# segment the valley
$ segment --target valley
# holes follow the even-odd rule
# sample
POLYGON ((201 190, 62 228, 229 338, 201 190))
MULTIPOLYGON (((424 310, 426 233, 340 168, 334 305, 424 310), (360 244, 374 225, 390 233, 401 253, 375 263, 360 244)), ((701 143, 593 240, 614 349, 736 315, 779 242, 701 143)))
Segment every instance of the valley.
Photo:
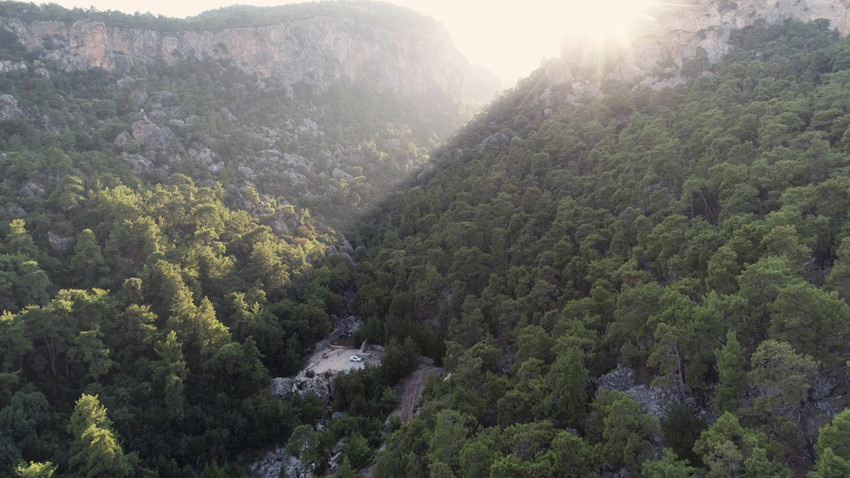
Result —
POLYGON ((466 62, 437 23, 407 10, 377 2, 325 2, 267 8, 227 7, 184 20, 7 2, 0 8, 0 476, 97 476, 650 477, 843 477, 850 473, 850 121, 847 14, 833 2, 693 2, 691 10, 668 10, 618 56, 580 60, 569 47, 500 95, 491 78, 466 62))

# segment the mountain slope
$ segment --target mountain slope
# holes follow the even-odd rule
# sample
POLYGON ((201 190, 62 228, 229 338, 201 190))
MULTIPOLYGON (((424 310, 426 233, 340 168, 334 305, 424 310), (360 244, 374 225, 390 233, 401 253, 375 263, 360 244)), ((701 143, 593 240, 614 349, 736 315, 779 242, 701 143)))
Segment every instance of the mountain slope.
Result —
MULTIPOLYGON (((75 152, 102 152, 111 158, 120 156, 131 172, 155 183, 174 171, 222 181, 234 198, 245 200, 246 187, 342 222, 351 216, 351 209, 373 203, 380 194, 426 160, 429 149, 459 126, 496 90, 454 49, 447 34, 429 19, 380 3, 307 4, 268 9, 222 9, 186 21, 76 10, 71 11, 7 2, 0 6, 3 84, 9 106, 5 129, 38 146, 42 132, 70 130, 76 137, 75 152)), ((36 178, 43 190, 53 187, 36 178)))
MULTIPOLYGON (((266 9, 225 9, 185 21, 4 2, 0 6, 0 382, 0 476, 54 472, 56 476, 249 476, 250 461, 269 447, 281 446, 299 427, 329 421, 328 404, 308 393, 283 401, 269 394, 270 376, 292 376, 302 368, 302 359, 351 312, 353 253, 340 232, 389 189, 428 159, 429 153, 477 108, 465 82, 471 70, 431 21, 409 12, 379 4, 335 3, 266 9), (292 36, 277 42, 276 34, 292 36)), ((380 411, 395 401, 389 388, 403 375, 396 366, 381 368, 380 386, 389 389, 380 411)), ((380 429, 369 422, 359 433, 377 443, 380 429)), ((321 436, 325 452, 346 434, 321 436)), ((393 363, 400 356, 389 346, 387 353, 393 363)))
POLYGON ((454 47, 448 34, 434 21, 387 4, 348 2, 294 5, 269 9, 235 7, 206 13, 182 22, 143 16, 134 17, 111 12, 93 14, 79 10, 66 12, 63 18, 50 11, 38 12, 36 7, 23 4, 6 5, 0 13, 3 28, 17 37, 19 43, 30 53, 38 54, 43 61, 56 61, 66 72, 98 68, 123 76, 160 60, 172 65, 187 59, 199 60, 230 61, 245 72, 290 86, 301 83, 322 91, 342 80, 365 83, 380 92, 403 92, 412 96, 442 94, 460 102, 481 103, 489 100, 496 87, 487 77, 480 77, 454 47))
POLYGON ((375 468, 376 477, 425 472, 459 476, 588 476, 606 471, 654 477, 665 466, 687 474, 685 460, 708 474, 765 472, 770 476, 804 475, 808 470, 850 458, 829 456, 806 445, 818 441, 818 428, 832 420, 846 420, 847 401, 850 316, 847 287, 850 107, 845 94, 850 77, 845 60, 848 44, 822 22, 787 21, 773 26, 760 24, 732 33, 730 54, 701 75, 677 87, 659 90, 602 82, 601 96, 577 94, 572 83, 558 83, 542 68, 490 106, 435 157, 434 171, 415 188, 386 202, 356 245, 362 268, 358 301, 369 340, 413 337, 424 352, 445 363, 448 375, 430 383, 420 416, 397 431, 375 468))

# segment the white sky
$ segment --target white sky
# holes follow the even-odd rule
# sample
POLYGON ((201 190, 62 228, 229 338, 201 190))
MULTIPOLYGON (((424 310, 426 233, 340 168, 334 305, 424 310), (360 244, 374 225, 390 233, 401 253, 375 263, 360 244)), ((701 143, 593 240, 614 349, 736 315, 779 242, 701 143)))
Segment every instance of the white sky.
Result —
MULTIPOLYGON (((513 85, 518 78, 526 76, 540 64, 541 59, 559 54, 561 32, 564 28, 563 17, 567 0, 387 0, 392 3, 408 7, 434 18, 443 23, 454 39, 457 47, 473 64, 485 66, 502 78, 506 86, 513 85)), ((140 1, 117 0, 51 0, 68 8, 76 7, 87 8, 92 6, 99 10, 115 10, 129 13, 144 12, 182 18, 235 3, 267 6, 301 2, 294 0, 207 0, 203 1, 157 0, 140 1)), ((42 0, 32 0, 38 3, 42 0)))

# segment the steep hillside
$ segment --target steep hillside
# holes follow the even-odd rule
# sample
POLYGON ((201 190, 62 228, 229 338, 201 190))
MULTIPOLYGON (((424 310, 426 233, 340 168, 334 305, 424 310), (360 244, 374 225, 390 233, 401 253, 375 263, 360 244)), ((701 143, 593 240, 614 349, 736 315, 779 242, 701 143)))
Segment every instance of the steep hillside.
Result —
MULTIPOLYGON (((0 3, 0 352, 0 476, 248 476, 251 461, 267 448, 281 446, 301 424, 309 428, 330 416, 327 404, 311 393, 280 400, 269 393, 270 377, 295 375, 308 353, 351 313, 353 252, 339 232, 427 159, 431 150, 471 116, 486 89, 475 86, 472 70, 433 22, 407 11, 377 3, 339 2, 265 9, 228 8, 185 21, 5 2, 0 3)), ((397 347, 385 351, 392 366, 375 367, 388 393, 380 409, 386 413, 395 403, 390 387, 407 372, 408 349, 397 347)), ((378 444, 380 424, 366 423, 361 433, 378 444)), ((323 453, 345 435, 339 430, 321 439, 323 453)))
POLYGON ((367 323, 361 334, 376 342, 411 337, 420 350, 445 364, 447 376, 429 382, 420 415, 394 433, 386 450, 378 458, 374 476, 596 476, 607 471, 619 476, 806 476, 840 476, 847 467, 850 315, 848 202, 850 195, 850 63, 846 62, 850 44, 823 22, 786 21, 770 26, 760 23, 731 33, 729 55, 676 88, 655 89, 612 81, 599 82, 600 94, 582 94, 573 83, 552 80, 569 65, 553 64, 533 74, 493 104, 434 157, 434 169, 409 183, 410 190, 387 201, 354 244, 361 266, 358 306, 367 323))
POLYGON ((562 57, 568 60, 560 73, 559 82, 572 82, 573 88, 598 94, 600 81, 611 80, 630 84, 641 83, 655 88, 675 85, 723 58, 733 45, 730 40, 733 31, 757 24, 776 24, 791 18, 806 22, 827 21, 841 36, 850 32, 850 10, 846 1, 819 0, 745 0, 735 1, 689 0, 680 2, 646 2, 646 12, 633 24, 633 30, 628 32, 626 42, 611 42, 601 51, 595 43, 566 35, 562 44, 562 57))
POLYGON ((17 37, 17 42, 42 61, 55 61, 65 72, 100 68, 123 76, 161 60, 170 65, 189 60, 229 61, 245 72, 289 86, 304 84, 323 92, 341 80, 366 83, 381 93, 402 92, 410 96, 445 95, 453 100, 479 104, 490 100, 497 85, 471 68, 466 60, 454 47, 446 31, 435 21, 387 4, 358 2, 291 5, 274 9, 232 7, 206 13, 185 21, 139 16, 134 17, 111 12, 95 13, 78 10, 58 12, 25 4, 6 4, 0 13, 0 26, 17 37))
MULTIPOLYGON (((197 179, 222 181, 235 204, 250 200, 245 191, 249 187, 280 202, 308 208, 338 225, 362 206, 369 204, 427 159, 429 150, 462 124, 496 89, 454 49, 446 32, 428 18, 386 4, 349 2, 295 5, 273 9, 226 8, 184 21, 4 2, 0 7, 0 44, 5 141, 17 135, 29 149, 40 150, 65 132, 71 135, 61 149, 66 154, 104 153, 116 174, 130 173, 157 183, 176 171, 197 179)), ((30 180, 49 193, 60 178, 19 178, 18 187, 30 180)), ((7 143, 1 147, 8 154, 16 149, 7 143)))

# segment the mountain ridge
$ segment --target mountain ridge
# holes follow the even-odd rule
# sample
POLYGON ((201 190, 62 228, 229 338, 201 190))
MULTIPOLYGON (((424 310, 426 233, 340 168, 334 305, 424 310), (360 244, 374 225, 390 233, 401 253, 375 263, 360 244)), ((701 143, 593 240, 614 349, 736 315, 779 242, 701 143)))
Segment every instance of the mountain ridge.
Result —
MULTIPOLYGON (((438 24, 410 14, 403 25, 392 25, 380 18, 380 9, 388 9, 390 5, 355 2, 322 9, 314 16, 297 15, 295 8, 293 18, 282 17, 277 23, 246 26, 204 28, 204 19, 216 19, 214 12, 196 17, 194 21, 161 20, 150 27, 127 27, 103 14, 94 19, 86 18, 87 11, 65 20, 27 20, 26 13, 0 11, 0 28, 12 33, 29 54, 46 61, 56 61, 65 71, 78 71, 93 68, 124 74, 159 60, 171 65, 188 58, 200 60, 231 61, 246 73, 257 75, 260 80, 272 80, 291 85, 302 83, 321 91, 342 80, 365 83, 382 92, 400 92, 422 95, 442 92, 461 102, 480 104, 491 99, 499 86, 494 76, 482 75, 480 69, 473 68, 454 46, 448 33, 438 24), (350 9, 360 12, 360 16, 345 16, 350 9)), ((268 11, 287 11, 285 6, 268 11)))
POLYGON ((703 71, 710 65, 722 59, 731 49, 730 35, 735 31, 761 22, 769 25, 792 19, 807 22, 824 19, 842 38, 850 32, 850 2, 822 0, 763 0, 727 1, 689 0, 685 2, 651 2, 644 17, 637 20, 625 43, 608 43, 605 52, 596 51, 596 47, 585 40, 566 37, 563 42, 561 61, 547 64, 548 75, 554 82, 571 84, 577 96, 585 94, 598 97, 600 84, 609 79, 631 85, 640 84, 658 88, 674 86, 703 71), (588 50, 594 51, 595 55, 588 55, 588 50))

